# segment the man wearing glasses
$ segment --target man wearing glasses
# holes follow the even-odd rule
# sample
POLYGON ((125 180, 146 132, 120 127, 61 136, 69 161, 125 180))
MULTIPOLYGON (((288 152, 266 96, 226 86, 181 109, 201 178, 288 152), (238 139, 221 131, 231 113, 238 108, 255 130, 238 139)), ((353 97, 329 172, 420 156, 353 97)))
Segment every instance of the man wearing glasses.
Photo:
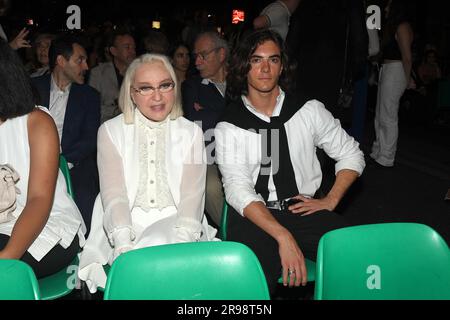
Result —
MULTIPOLYGON (((200 34, 195 40, 193 52, 193 60, 200 75, 189 78, 183 82, 182 86, 183 108, 187 119, 197 122, 202 128, 205 133, 205 139, 207 150, 207 154, 210 158, 214 156, 211 151, 213 144, 209 149, 208 146, 212 141, 213 131, 225 108, 225 99, 226 83, 228 48, 227 42, 214 32, 206 32, 200 34)), ((207 171, 206 196, 206 211, 218 227, 220 224, 221 214, 223 202, 223 192, 218 170, 217 166, 209 159, 207 171)))

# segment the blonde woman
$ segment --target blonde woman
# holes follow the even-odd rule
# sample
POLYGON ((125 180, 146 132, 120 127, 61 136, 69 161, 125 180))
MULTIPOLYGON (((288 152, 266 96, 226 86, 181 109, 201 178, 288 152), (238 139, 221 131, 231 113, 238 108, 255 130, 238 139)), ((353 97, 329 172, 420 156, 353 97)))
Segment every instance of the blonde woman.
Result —
POLYGON ((98 161, 100 181, 100 194, 97 198, 94 208, 90 235, 81 255, 79 277, 84 280, 92 293, 106 284, 106 275, 103 270, 103 265, 110 264, 122 253, 139 248, 164 244, 213 240, 217 230, 209 226, 203 215, 206 172, 206 163, 202 129, 195 124, 182 117, 182 111, 175 73, 169 61, 165 56, 156 54, 146 54, 135 60, 128 69, 120 92, 119 104, 123 114, 106 122, 100 127, 98 135, 98 161))

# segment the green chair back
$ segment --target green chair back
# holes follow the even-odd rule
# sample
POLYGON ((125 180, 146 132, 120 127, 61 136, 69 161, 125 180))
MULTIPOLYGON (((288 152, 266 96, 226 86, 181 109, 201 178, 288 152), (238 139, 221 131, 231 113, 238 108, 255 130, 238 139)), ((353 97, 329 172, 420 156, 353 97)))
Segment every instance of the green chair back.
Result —
POLYGON ((22 261, 16 260, 0 260, 0 300, 39 300, 40 298, 39 288, 36 277, 31 267, 22 261))
POLYGON ((226 201, 224 201, 223 205, 221 221, 220 232, 220 236, 223 242, 227 240, 227 229, 228 211, 228 205, 226 201))
MULTIPOLYGON (((65 296, 71 293, 74 288, 77 277, 78 263, 79 265, 78 257, 76 257, 69 266, 54 274, 38 280, 42 300, 54 300, 65 296)), ((67 162, 64 156, 60 154, 59 163, 59 167, 65 178, 67 190, 68 194, 73 198, 74 197, 70 173, 67 162)))
MULTIPOLYGON (((227 237, 227 231, 228 209, 228 205, 226 201, 224 201, 221 220, 220 235, 222 241, 226 241, 227 237)), ((316 268, 316 264, 315 262, 308 259, 305 259, 305 263, 307 271, 307 281, 310 282, 314 282, 315 280, 316 268)), ((282 284, 283 280, 281 276, 278 281, 278 283, 282 284)))
POLYGON ((104 296, 104 300, 269 300, 270 298, 264 274, 257 258, 249 248, 240 243, 216 241, 212 242, 202 242, 175 244, 151 247, 130 251, 118 257, 113 264, 109 273, 104 296))
POLYGON ((321 238, 318 249, 315 299, 321 300, 325 299, 338 300, 342 299, 361 300, 383 300, 400 299, 404 300, 427 299, 450 299, 450 252, 447 245, 437 232, 425 225, 410 223, 388 223, 345 228, 332 231, 326 234, 321 238))
POLYGON ((77 256, 69 266, 58 272, 49 276, 42 278, 38 280, 42 300, 54 300, 65 296, 71 293, 76 286, 78 267, 79 261, 77 256))
POLYGON ((62 172, 64 177, 65 177, 66 185, 68 194, 73 198, 74 197, 73 190, 70 173, 68 165, 66 160, 64 156, 62 155, 60 155, 59 162, 59 167, 62 172))

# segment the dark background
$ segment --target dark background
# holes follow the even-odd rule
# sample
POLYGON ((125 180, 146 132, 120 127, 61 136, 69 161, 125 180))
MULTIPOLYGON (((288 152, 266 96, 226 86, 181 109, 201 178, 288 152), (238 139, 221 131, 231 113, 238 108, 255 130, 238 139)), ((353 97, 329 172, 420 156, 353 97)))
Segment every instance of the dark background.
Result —
MULTIPOLYGON (((11 31, 25 25, 28 19, 33 19, 35 24, 31 29, 52 32, 64 30, 68 16, 66 12, 67 7, 72 4, 80 5, 81 11, 82 28, 87 29, 94 26, 100 27, 105 21, 109 21, 114 25, 129 23, 137 24, 151 28, 151 21, 155 19, 161 21, 161 28, 170 38, 179 34, 187 21, 194 16, 195 11, 203 9, 210 15, 208 19, 209 24, 221 27, 223 31, 232 30, 231 19, 232 9, 245 9, 246 19, 245 25, 250 27, 252 19, 272 0, 234 0, 218 1, 214 0, 173 1, 168 0, 158 1, 118 0, 33 0, 12 0, 12 7, 7 16, 0 19, 2 24, 9 27, 11 31)), ((411 14, 414 19, 415 42, 419 49, 429 43, 435 44, 439 52, 444 74, 448 72, 450 52, 450 10, 447 10, 447 1, 441 0, 411 0, 411 14)), ((317 2, 322 2, 325 6, 327 1, 339 1, 337 0, 311 0, 317 2)), ((383 9, 385 1, 381 0, 375 0, 383 9)), ((301 2, 298 10, 302 9, 301 2)), ((304 4, 309 0, 303 0, 304 4)))

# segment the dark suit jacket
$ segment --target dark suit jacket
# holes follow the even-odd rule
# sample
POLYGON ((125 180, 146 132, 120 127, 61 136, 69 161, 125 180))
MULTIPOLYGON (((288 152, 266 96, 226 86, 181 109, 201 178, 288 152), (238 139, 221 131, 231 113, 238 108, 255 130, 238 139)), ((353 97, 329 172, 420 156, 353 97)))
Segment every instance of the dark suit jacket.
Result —
POLYGON ((203 131, 214 128, 224 112, 226 104, 225 99, 217 89, 214 84, 210 83, 207 85, 201 83, 203 79, 199 76, 195 76, 184 81, 181 88, 183 100, 183 107, 186 118, 192 121, 202 121, 202 127, 203 131), (203 108, 198 111, 194 108, 195 102, 203 108))
MULTIPOLYGON (((96 90, 87 85, 81 85, 73 83, 70 92, 65 115, 61 145, 62 153, 68 161, 76 166, 82 161, 96 153, 97 137, 97 133, 100 123, 100 96, 96 90)), ((49 108, 51 79, 51 75, 47 75, 32 79, 34 85, 39 93, 40 99, 40 105, 49 108)))
MULTIPOLYGON (((96 197, 99 191, 98 173, 96 161, 97 139, 97 134, 100 123, 100 96, 96 90, 87 85, 81 85, 73 83, 71 87, 67 104, 63 127, 61 143, 62 154, 65 156, 66 160, 75 166, 70 171, 75 197, 75 201, 82 215, 89 233, 93 206, 96 197)), ((33 84, 39 95, 39 104, 44 107, 49 108, 51 82, 51 75, 47 75, 32 79, 33 84)))

